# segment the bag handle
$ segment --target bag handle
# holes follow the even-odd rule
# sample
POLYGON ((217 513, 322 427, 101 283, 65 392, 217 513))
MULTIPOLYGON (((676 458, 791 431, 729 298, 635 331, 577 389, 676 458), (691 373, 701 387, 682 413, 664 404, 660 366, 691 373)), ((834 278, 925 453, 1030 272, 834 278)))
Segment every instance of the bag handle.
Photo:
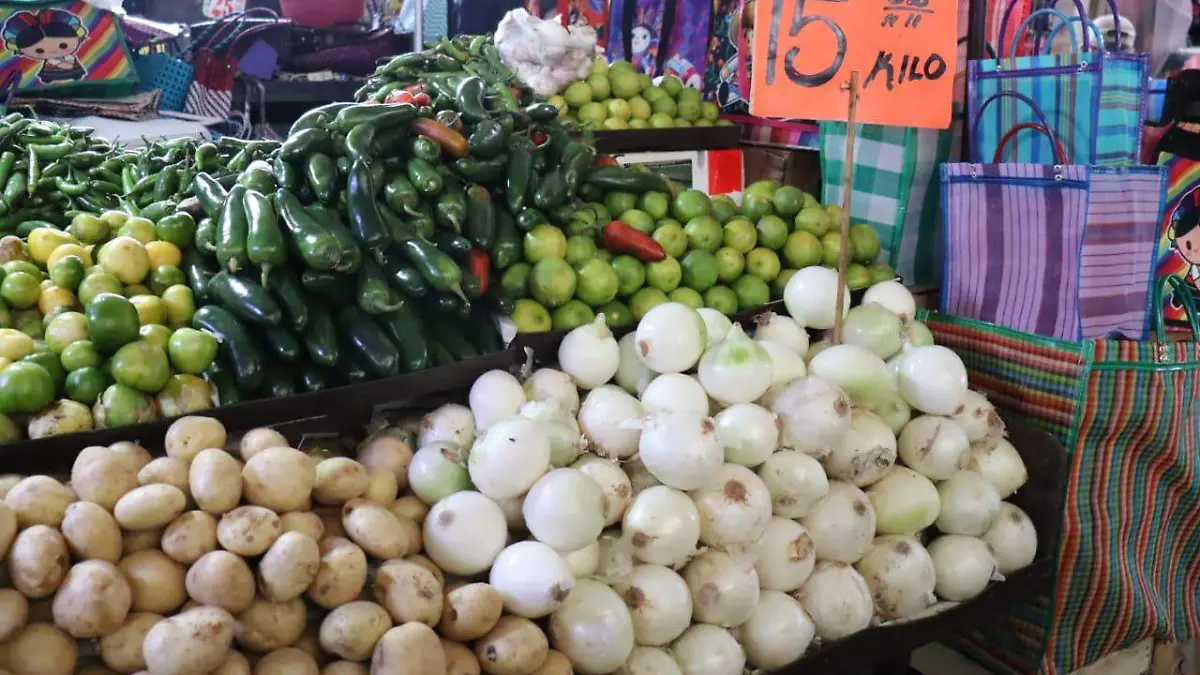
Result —
POLYGON ((232 47, 234 41, 246 32, 261 32, 262 28, 272 27, 279 23, 280 19, 279 15, 269 8, 263 7, 259 7, 243 12, 235 22, 231 24, 232 28, 228 34, 215 44, 211 44, 207 47, 213 52, 219 52, 232 47), (255 12, 265 12, 269 18, 274 20, 265 26, 257 26, 246 29, 244 32, 239 32, 239 26, 255 12))
POLYGON ((746 20, 745 13, 747 5, 747 0, 742 0, 737 31, 738 66, 736 75, 739 92, 745 101, 749 102, 750 86, 749 63, 749 46, 746 39, 746 32, 743 26, 746 20))
POLYGON ((622 2, 621 27, 622 31, 623 53, 626 60, 633 64, 632 35, 637 4, 636 0, 614 0, 614 4, 618 1, 622 2))
POLYGON ((1161 343, 1168 342, 1162 306, 1166 287, 1170 286, 1172 292, 1180 301, 1184 308, 1192 334, 1192 340, 1200 342, 1200 314, 1197 310, 1190 288, 1178 276, 1171 275, 1157 278, 1155 284, 1155 304, 1153 309, 1156 340, 1161 343))
POLYGON ((656 62, 655 75, 665 74, 665 66, 670 56, 670 44, 675 22, 677 5, 675 0, 664 0, 663 12, 656 62))
MULTIPOLYGON (((1051 15, 1061 20, 1056 25, 1055 32, 1063 26, 1068 25, 1071 19, 1057 9, 1046 8, 1034 11, 1020 24, 1014 36, 1008 53, 1010 58, 1015 56, 1021 38, 1030 27, 1032 21, 1041 15, 1051 15)), ((1079 44, 1074 31, 1069 32, 1071 39, 1073 52, 1079 52, 1079 44)), ((1086 51, 1090 48, 1089 35, 1085 30, 1084 35, 1084 50, 1086 51)))
MULTIPOLYGON (((1010 91, 1000 91, 988 97, 979 107, 975 118, 972 122, 972 138, 977 140, 979 137, 978 133, 984 110, 992 103, 1002 98, 1014 98, 1027 104, 1031 109, 1040 124, 1054 141, 1053 145, 1057 148, 1059 144, 1057 139, 1050 130, 1051 126, 1042 110, 1034 100, 1027 96, 1018 92, 1010 91)), ((980 155, 977 151, 976 156, 980 155)))
POLYGON ((1019 132, 1026 129, 1034 130, 1042 134, 1048 138, 1051 144, 1057 160, 1059 164, 1066 164, 1065 157, 1065 153, 1061 145, 1051 132, 1043 125, 1031 122, 1025 122, 1014 126, 1003 136, 998 144, 992 160, 993 165, 1002 163, 1002 156, 1003 150, 1011 139, 1019 132))
POLYGON ((223 38, 223 31, 228 28, 235 30, 237 26, 249 15, 265 11, 278 18, 274 12, 268 8, 253 8, 244 12, 231 13, 214 21, 197 36, 192 41, 196 49, 208 48, 223 38))
MULTIPOLYGON (((1103 34, 1097 25, 1089 19, 1085 19, 1077 16, 1078 17, 1068 17, 1066 22, 1071 23, 1079 22, 1084 26, 1086 35, 1089 31, 1095 35, 1099 43, 1103 45, 1103 34)), ((1044 54, 1049 54, 1053 41, 1058 34, 1068 24, 1058 23, 1051 31, 1048 35, 1044 54)), ((1072 30, 1071 35, 1074 39, 1074 31, 1072 30)), ((1072 40, 1073 45, 1076 43, 1072 40)))
MULTIPOLYGON (((1002 16, 998 44, 1002 46, 1006 43, 1004 39, 1009 20, 1018 0, 1010 0, 1002 16)), ((1121 42, 1123 35, 1121 25, 1121 17, 1114 0, 1106 0, 1113 15, 1117 43, 1121 42)), ((1079 16, 1084 17, 1089 16, 1080 0, 1073 0, 1079 16)), ((1088 31, 1084 31, 1084 51, 1090 51, 1090 39, 1088 31)), ((1103 44, 1099 50, 1103 52, 1103 44)))

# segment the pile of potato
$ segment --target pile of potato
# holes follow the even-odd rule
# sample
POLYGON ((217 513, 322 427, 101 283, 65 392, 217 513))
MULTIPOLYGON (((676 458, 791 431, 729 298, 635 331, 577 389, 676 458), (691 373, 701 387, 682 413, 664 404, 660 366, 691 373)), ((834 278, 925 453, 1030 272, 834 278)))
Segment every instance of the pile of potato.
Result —
POLYGON ((401 434, 378 433, 358 447, 356 458, 334 457, 318 460, 289 446, 287 439, 273 429, 253 429, 226 451, 226 430, 214 418, 186 417, 172 425, 165 436, 165 456, 156 458, 131 441, 82 449, 66 483, 49 476, 0 476, 0 616, 0 675, 86 675, 147 673, 154 675, 476 675, 560 675, 572 672, 567 658, 549 648, 545 633, 529 619, 503 615, 501 596, 487 583, 450 582, 422 552, 421 524, 429 507, 405 491, 412 450, 401 434))

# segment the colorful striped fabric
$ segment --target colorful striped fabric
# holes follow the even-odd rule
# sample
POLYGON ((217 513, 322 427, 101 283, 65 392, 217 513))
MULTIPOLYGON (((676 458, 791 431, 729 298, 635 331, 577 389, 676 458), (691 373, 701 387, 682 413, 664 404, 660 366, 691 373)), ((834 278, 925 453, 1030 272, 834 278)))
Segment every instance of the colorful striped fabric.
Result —
POLYGON ((17 3, 3 3, 0 7, 0 26, 6 25, 9 18, 21 11, 32 12, 52 8, 71 13, 87 32, 82 44, 73 56, 84 70, 78 77, 50 82, 38 79, 45 66, 42 61, 26 57, 8 49, 0 51, 0 72, 18 71, 21 76, 19 87, 21 91, 71 91, 74 95, 112 96, 128 94, 136 89, 138 77, 118 22, 112 12, 99 9, 81 0, 69 2, 17 3))
POLYGON ((1072 456, 1058 560, 1057 584, 1053 596, 1023 605, 991 624, 966 631, 951 642, 995 673, 1069 673, 1148 638, 1179 642, 1200 634, 1200 408, 1200 342, 1060 341, 961 318, 929 313, 922 316, 938 342, 956 350, 967 366, 973 387, 988 396, 994 404, 1057 436, 1072 456))

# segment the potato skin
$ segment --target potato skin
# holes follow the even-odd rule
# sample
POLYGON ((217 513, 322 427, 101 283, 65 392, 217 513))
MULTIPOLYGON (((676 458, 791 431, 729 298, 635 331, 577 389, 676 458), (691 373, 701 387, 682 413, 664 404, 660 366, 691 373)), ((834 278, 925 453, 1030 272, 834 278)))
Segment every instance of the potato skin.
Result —
POLYGON ((71 476, 71 487, 81 500, 92 502, 111 512, 119 498, 138 486, 137 478, 140 465, 136 465, 129 457, 101 446, 92 446, 81 451, 73 464, 71 476))
POLYGON ((152 455, 143 447, 135 443, 128 441, 119 441, 108 446, 108 450, 119 457, 124 459, 133 469, 135 473, 147 464, 153 459, 152 455))
POLYGON ((365 586, 368 573, 368 565, 365 553, 360 547, 349 540, 339 537, 327 537, 319 543, 320 562, 316 576, 306 593, 309 599, 325 609, 332 609, 358 598, 365 586))
POLYGON ((129 583, 118 568, 111 563, 101 560, 87 560, 74 566, 69 570, 52 603, 52 612, 55 624, 77 639, 95 638, 114 632, 122 626, 132 605, 132 591, 129 583))
POLYGON ((11 488, 5 498, 5 502, 16 514, 20 527, 25 528, 35 525, 44 525, 57 528, 61 523, 67 508, 76 498, 68 488, 49 476, 37 475, 27 477, 11 488))
POLYGON ((273 651, 259 659, 253 670, 254 675, 319 675, 319 667, 311 655, 299 649, 291 648, 284 648, 273 651))
POLYGON ((436 633, 424 624, 413 622, 389 630, 377 642, 371 661, 371 675, 445 675, 446 669, 445 653, 436 633))
POLYGON ((149 673, 156 675, 208 675, 225 660, 234 634, 234 619, 228 612, 216 607, 199 607, 159 622, 150 629, 143 643, 143 652, 149 673))
POLYGON ((304 603, 299 599, 284 603, 273 603, 258 597, 246 611, 238 616, 235 631, 235 636, 239 644, 252 651, 267 652, 294 645, 304 633, 307 626, 307 615, 304 603))
POLYGON ((273 602, 285 602, 300 597, 309 587, 316 577, 320 564, 320 554, 317 542, 309 536, 295 532, 287 532, 279 536, 259 562, 258 573, 259 587, 264 597, 273 602))
POLYGON ((180 564, 189 565, 194 563, 207 553, 217 549, 217 521, 213 516, 200 510, 183 513, 168 525, 164 531, 161 540, 161 548, 164 554, 180 564))
POLYGON ((217 419, 201 416, 186 416, 178 419, 168 428, 164 440, 164 444, 167 455, 190 464, 201 451, 211 448, 224 448, 226 443, 226 432, 223 425, 217 419))
POLYGON ((17 515, 4 501, 0 501, 0 562, 5 559, 19 530, 17 515))
POLYGON ((230 650, 221 665, 209 675, 251 675, 251 668, 249 662, 246 657, 239 652, 234 650, 230 650))
POLYGON ((138 486, 144 486, 158 484, 172 485, 185 492, 190 491, 189 474, 189 467, 187 463, 179 459, 168 457, 160 457, 154 459, 145 465, 137 474, 138 486))
POLYGON ((315 480, 312 497, 316 502, 327 505, 337 505, 359 497, 364 494, 370 484, 368 470, 359 462, 343 457, 332 457, 317 463, 315 480))
POLYGON ((102 507, 94 503, 81 501, 68 506, 61 524, 61 531, 72 554, 79 559, 96 559, 114 563, 120 560, 122 552, 122 538, 120 528, 114 517, 102 507))
POLYGON ((185 583, 187 594, 193 600, 201 604, 220 607, 235 615, 239 615, 247 610, 255 600, 255 579, 250 567, 241 557, 224 550, 215 550, 204 555, 192 565, 187 572, 185 583))
POLYGON ((211 448, 201 451, 193 460, 189 469, 189 484, 191 495, 200 509, 215 516, 236 508, 242 497, 241 464, 223 449, 211 448))
POLYGON ((310 501, 316 476, 315 464, 308 456, 294 449, 285 447, 277 447, 264 450, 251 458, 244 467, 242 473, 244 498, 251 504, 267 508, 277 512, 283 512, 305 510, 310 501))
POLYGON ((9 642, 5 646, 7 650, 7 667, 16 675, 70 675, 74 672, 78 657, 78 651, 76 643, 66 632, 50 623, 44 622, 35 622, 28 625, 9 642))
POLYGON ((289 447, 288 439, 274 429, 264 427, 251 430, 244 435, 239 442, 239 453, 243 461, 249 461, 252 457, 269 448, 276 447, 289 447))
POLYGON ((229 551, 245 557, 252 557, 264 554, 280 535, 282 531, 281 520, 275 512, 260 506, 241 506, 223 515, 217 525, 217 538, 222 547, 229 551))
POLYGON ((385 469, 392 471, 396 478, 398 489, 402 490, 408 486, 408 469, 414 454, 410 445, 402 440, 393 436, 385 435, 378 435, 363 442, 357 450, 357 458, 368 470, 385 469))
POLYGON ((149 612, 166 615, 180 608, 187 599, 184 582, 185 578, 185 567, 173 561, 158 549, 145 549, 125 556, 117 565, 129 583, 132 593, 132 609, 138 612, 149 612))
POLYGON ((70 566, 70 558, 65 539, 59 531, 44 525, 35 525, 18 533, 9 553, 9 570, 14 587, 29 599, 39 599, 48 597, 58 590, 70 566))
POLYGON ((545 660, 549 647, 548 640, 545 634, 538 626, 528 619, 515 616, 504 616, 489 633, 475 643, 475 653, 483 672, 489 675, 528 675, 538 668, 545 660))
POLYGON ((312 512, 291 512, 280 515, 282 532, 298 532, 309 536, 315 541, 320 542, 325 536, 325 528, 320 516, 312 512))
POLYGON ((186 507, 187 498, 183 491, 176 487, 164 484, 153 484, 137 488, 124 495, 117 503, 114 509, 116 519, 123 529, 133 531, 150 530, 164 527, 181 514, 186 507))
POLYGON ((443 603, 443 587, 430 571, 421 565, 402 559, 394 559, 384 562, 376 572, 373 588, 374 597, 389 613, 397 623, 420 622, 433 626, 437 625, 442 615, 443 603))
POLYGON ((383 560, 398 558, 416 552, 409 535, 400 520, 385 508, 375 503, 355 498, 342 506, 342 523, 350 539, 360 546, 372 557, 383 560))
POLYGON ((29 604, 27 599, 17 591, 13 589, 0 589, 0 643, 5 642, 18 633, 27 623, 29 616, 29 604))
POLYGON ((356 601, 340 606, 329 613, 321 623, 320 632, 320 645, 327 652, 350 661, 365 661, 370 657, 379 638, 393 626, 392 619, 384 608, 374 602, 356 601))
POLYGON ((468 642, 481 638, 493 628, 500 619, 503 608, 503 601, 498 591, 487 583, 472 583, 452 590, 446 594, 438 630, 444 637, 461 642, 468 642))
POLYGON ((163 620, 161 615, 153 613, 133 613, 128 615, 122 627, 106 635, 99 640, 99 653, 105 665, 114 670, 123 673, 131 673, 144 669, 146 665, 142 647, 146 636, 154 625, 163 620))

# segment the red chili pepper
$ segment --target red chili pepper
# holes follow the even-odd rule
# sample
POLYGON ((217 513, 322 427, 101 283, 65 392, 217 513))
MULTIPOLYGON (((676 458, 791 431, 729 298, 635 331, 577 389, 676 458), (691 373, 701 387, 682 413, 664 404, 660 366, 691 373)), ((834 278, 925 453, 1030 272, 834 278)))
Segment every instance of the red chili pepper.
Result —
POLYGON ((408 91, 403 90, 401 91, 396 91, 389 94, 385 99, 385 103, 406 103, 413 104, 415 100, 414 95, 408 91))
POLYGON ((599 167, 620 166, 620 164, 614 156, 610 155, 597 155, 593 161, 593 167, 599 167))
POLYGON ((422 92, 415 95, 413 103, 418 107, 432 105, 432 98, 426 93, 422 92))
POLYGON ((548 134, 539 130, 535 130, 530 133, 530 138, 534 145, 539 147, 548 142, 550 138, 548 134))
POLYGON ((490 262, 488 254, 484 251, 477 249, 471 249, 466 256, 467 268, 467 272, 479 280, 480 284, 480 295, 484 294, 488 291, 490 262))
POLYGON ((605 248, 614 253, 622 253, 632 255, 642 262, 656 262, 666 259, 666 254, 662 246, 648 235, 620 221, 614 220, 603 228, 601 240, 605 248))

